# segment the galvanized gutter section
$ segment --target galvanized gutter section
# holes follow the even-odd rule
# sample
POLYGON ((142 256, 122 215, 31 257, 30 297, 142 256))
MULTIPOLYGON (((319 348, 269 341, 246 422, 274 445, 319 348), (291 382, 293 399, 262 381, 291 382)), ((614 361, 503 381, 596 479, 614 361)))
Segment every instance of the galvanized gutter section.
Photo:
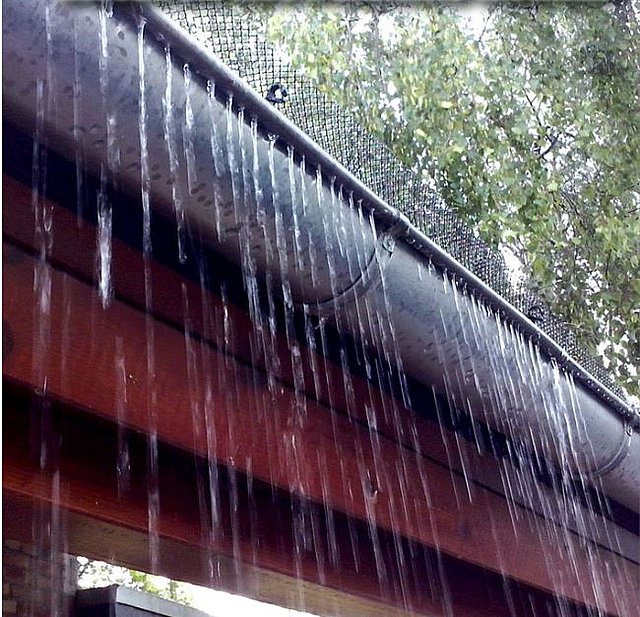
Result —
POLYGON ((321 168, 325 178, 336 178, 341 185, 354 192, 374 214, 381 227, 398 227, 397 237, 410 244, 414 249, 423 254, 437 266, 463 281, 468 289, 479 294, 484 302, 515 324, 561 366, 566 368, 586 385, 614 407, 635 427, 640 427, 640 414, 631 409, 628 403, 590 374, 534 323, 464 266, 457 261, 413 225, 404 214, 384 201, 361 182, 348 170, 332 157, 315 142, 210 52, 203 47, 160 10, 149 4, 141 4, 129 9, 146 20, 149 34, 162 42, 168 41, 176 55, 203 77, 214 81, 218 89, 232 95, 238 108, 244 108, 247 116, 259 118, 261 130, 277 136, 279 142, 291 146, 299 153, 303 153, 308 166, 321 168))
POLYGON ((640 508, 640 441, 638 416, 621 399, 581 368, 545 333, 410 224, 400 212, 385 203, 159 11, 149 6, 116 6, 114 19, 92 4, 54 3, 46 12, 44 0, 10 0, 3 5, 5 65, 4 82, 5 113, 15 122, 32 131, 38 106, 44 114, 43 134, 48 146, 70 158, 79 153, 86 168, 98 176, 108 158, 108 142, 118 145, 118 180, 123 191, 141 195, 140 94, 138 44, 144 31, 145 103, 150 197, 154 208, 172 216, 173 207, 164 122, 167 75, 172 77, 173 124, 184 128, 186 98, 182 64, 187 62, 192 75, 188 101, 195 119, 191 146, 196 163, 189 179, 183 162, 174 184, 182 188, 186 216, 219 251, 241 264, 250 278, 268 274, 282 285, 286 302, 306 305, 308 310, 322 314, 367 345, 380 348, 381 329, 393 330, 394 350, 404 370, 415 379, 433 385, 456 403, 500 430, 513 434, 568 473, 581 475, 611 497, 637 512, 640 508), (101 55, 101 31, 106 35, 107 57, 101 55), (170 45, 172 62, 167 72, 165 45, 170 45), (36 96, 37 80, 43 85, 39 103, 36 96), (109 87, 101 90, 100 70, 109 87), (107 129, 107 113, 116 131, 107 129))

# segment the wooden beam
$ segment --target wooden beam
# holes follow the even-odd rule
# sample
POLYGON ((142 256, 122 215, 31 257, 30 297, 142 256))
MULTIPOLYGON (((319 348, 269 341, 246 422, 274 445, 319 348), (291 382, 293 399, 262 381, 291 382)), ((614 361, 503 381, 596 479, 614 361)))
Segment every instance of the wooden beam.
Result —
POLYGON ((215 535, 208 526, 211 502, 202 493, 202 484, 208 484, 206 463, 162 444, 158 452, 161 504, 157 521, 159 540, 155 564, 150 562, 147 499, 146 437, 129 434, 127 444, 131 468, 126 488, 119 486, 117 472, 118 426, 57 405, 46 409, 52 463, 43 470, 36 452, 29 454, 30 435, 42 420, 29 398, 9 387, 5 399, 4 434, 5 536, 33 542, 34 519, 51 527, 53 537, 63 538, 67 551, 238 593, 286 606, 329 615, 353 616, 368 615, 452 614, 471 617, 539 614, 547 606, 554 607, 554 599, 498 576, 398 539, 379 529, 374 545, 366 523, 347 520, 338 512, 332 514, 339 554, 332 557, 327 525, 328 517, 324 507, 294 499, 257 481, 220 469, 216 474, 220 515, 215 535), (47 504, 58 506, 54 518, 47 504), (405 553, 405 560, 398 559, 398 546, 405 553))
POLYGON ((45 363, 48 395, 148 434, 153 431, 163 441, 216 460, 294 494, 433 547, 455 557, 500 572, 540 589, 620 615, 621 601, 633 607, 638 599, 637 569, 620 557, 583 543, 547 521, 526 517, 516 524, 505 500, 489 491, 477 490, 469 497, 463 479, 419 455, 362 426, 327 411, 308 398, 302 410, 295 393, 287 389, 269 390, 261 374, 197 340, 185 341, 184 334, 158 321, 153 322, 155 373, 147 371, 147 318, 140 312, 116 300, 106 311, 100 306, 91 287, 52 267, 47 271, 51 281, 50 306, 43 316, 32 310, 37 304, 32 280, 39 263, 32 257, 5 243, 4 294, 4 320, 13 342, 3 366, 5 377, 33 389, 34 358, 45 363), (126 368, 126 384, 119 385, 120 375, 114 360, 120 351, 126 368), (49 342, 43 349, 35 345, 44 318, 49 342), (126 413, 119 413, 118 394, 126 385, 126 413))
MULTIPOLYGON (((289 347, 283 336, 277 336, 274 342, 278 383, 291 389, 297 388, 308 397, 357 422, 374 426, 376 432, 449 468, 465 479, 468 491, 474 492, 476 485, 504 494, 503 477, 518 474, 506 460, 499 462, 473 445, 405 408, 401 402, 356 376, 348 374, 329 360, 301 345, 302 380, 294 378, 289 347), (322 379, 314 379, 314 371, 322 373, 322 379)), ((266 358, 252 352, 252 338, 258 336, 255 326, 244 312, 170 268, 152 260, 149 265, 153 291, 153 316, 181 330, 186 327, 197 338, 245 363, 264 370, 266 358), (185 315, 183 297, 190 311, 185 315), (209 311, 209 318, 205 319, 204 308, 209 311)), ((519 491, 517 484, 510 487, 510 497, 526 512, 531 509, 544 518, 548 518, 590 541, 639 563, 640 553, 637 536, 583 507, 577 506, 574 518, 564 510, 551 489, 541 485, 534 491, 519 491)), ((84 220, 80 225, 76 216, 66 208, 48 200, 45 204, 50 215, 54 239, 50 254, 51 261, 59 268, 90 284, 96 285, 96 227, 84 220)), ((35 222, 30 189, 5 174, 3 178, 4 208, 3 232, 9 240, 29 250, 35 250, 34 233, 35 222)), ((112 283, 116 297, 137 308, 144 308, 144 265, 141 253, 114 236, 112 240, 112 283)))

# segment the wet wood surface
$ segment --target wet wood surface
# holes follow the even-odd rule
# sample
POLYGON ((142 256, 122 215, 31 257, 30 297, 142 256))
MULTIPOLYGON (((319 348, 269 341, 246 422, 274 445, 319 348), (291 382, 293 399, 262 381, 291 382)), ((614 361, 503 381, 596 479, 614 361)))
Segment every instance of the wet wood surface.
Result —
MULTIPOLYGON (((212 338, 184 337, 183 293, 194 294, 188 323, 197 325, 206 323, 196 307, 203 305, 199 286, 181 282, 154 263, 154 276, 163 283, 154 288, 154 314, 151 318, 140 311, 141 263, 139 255, 128 246, 114 247, 117 299, 104 310, 91 283, 93 252, 77 248, 95 242, 95 228, 57 225, 52 267, 45 268, 52 281, 50 310, 39 315, 33 282, 39 261, 28 253, 27 223, 7 226, 22 247, 5 243, 3 315, 10 341, 3 367, 4 377, 29 388, 41 388, 39 368, 46 374, 47 395, 102 417, 121 422, 143 433, 156 432, 160 440, 206 457, 359 520, 372 520, 375 525, 431 546, 439 546, 445 553, 561 596, 622 615, 620 607, 638 605, 638 567, 623 558, 566 532, 553 523, 524 510, 517 517, 502 497, 476 483, 470 492, 463 477, 383 430, 371 431, 353 416, 364 413, 365 405, 349 406, 338 395, 333 406, 344 413, 328 410, 321 396, 319 401, 292 391, 286 379, 271 388, 260 368, 242 363, 243 343, 225 349, 218 334, 212 338), (148 373, 148 332, 154 332, 154 372, 148 373), (114 361, 119 352, 124 360, 125 380, 114 361), (126 411, 117 398, 126 390, 126 411), (85 234, 84 245, 72 236, 85 234)), ((382 395, 362 384, 360 403, 382 395)), ((424 436, 433 445, 439 438, 424 436)), ((234 312, 234 319, 248 319, 234 312)), ((385 408, 379 400, 376 409, 385 408)))
MULTIPOLYGON (((503 493, 503 477, 517 473, 505 459, 499 463, 489 454, 480 452, 476 446, 405 408, 402 402, 352 374, 346 374, 340 367, 302 344, 300 359, 303 376, 296 386, 306 395, 335 412, 367 426, 375 425, 375 431, 445 466, 465 479, 471 491, 475 485, 503 493), (314 370, 322 374, 322 379, 314 378, 314 370)), ((252 337, 259 335, 245 312, 156 260, 149 263, 153 293, 152 314, 157 319, 182 330, 186 328, 195 336, 225 354, 263 370, 265 357, 252 353, 252 337), (204 318, 204 310, 209 311, 209 319, 204 318)), ((575 519, 558 504, 552 489, 539 484, 534 492, 520 494, 517 483, 510 487, 512 499, 526 510, 532 509, 540 516, 570 527, 571 531, 640 564, 640 548, 637 536, 621 527, 613 527, 609 521, 580 505, 575 505, 575 519)), ((68 209, 49 200, 44 202, 51 217, 54 241, 49 254, 52 263, 80 280, 96 286, 96 226, 81 220, 68 209)), ((34 229, 35 225, 31 189, 4 173, 5 215, 3 222, 5 237, 28 251, 35 251, 34 229)), ((139 309, 145 308, 144 265, 141 253, 115 236, 112 240, 112 284, 118 299, 139 309)), ((274 339, 275 364, 278 368, 278 383, 293 389, 294 381, 290 350, 283 335, 274 339)))
POLYGON ((218 470, 218 522, 214 535, 208 525, 211 504, 201 492, 202 470, 187 453, 161 445, 158 452, 160 507, 156 523, 159 541, 154 564, 151 560, 149 539, 147 445, 144 435, 127 435, 130 468, 125 485, 117 478, 118 426, 58 405, 47 408, 47 426, 56 429, 44 437, 50 450, 50 463, 42 469, 32 438, 33 431, 40 432, 40 414, 34 414, 34 400, 23 393, 8 395, 4 423, 4 534, 34 546, 44 555, 60 549, 192 582, 319 614, 338 614, 345 617, 428 615, 432 616, 485 617, 551 615, 548 596, 497 575, 405 542, 398 544, 389 533, 378 531, 375 552, 365 523, 352 520, 349 524, 339 512, 332 513, 338 555, 332 555, 327 527, 328 518, 325 507, 295 500, 255 480, 218 470), (398 563, 398 547, 407 556, 403 563, 398 563), (49 533, 39 537, 36 530, 45 528, 49 533), (297 528, 303 532, 298 537, 291 531, 297 528), (295 539, 306 535, 308 542, 295 539), (382 584, 378 573, 384 572, 382 584))
MULTIPOLYGON (((346 373, 334 363, 302 344, 300 358, 302 377, 295 386, 308 396, 337 413, 369 426, 374 425, 377 432, 465 476, 472 487, 476 484, 503 493, 503 477, 517 473, 506 459, 498 463, 491 455, 479 451, 476 446, 406 408, 401 401, 353 374, 346 373), (314 378, 314 370, 322 375, 322 379, 314 378)), ((260 335, 245 312, 158 261, 149 263, 153 293, 152 313, 155 317, 181 330, 187 328, 193 335, 242 362, 265 370, 265 357, 252 353, 252 338, 260 335), (205 308, 213 318, 203 318, 205 308)), ((520 505, 570 528, 574 532, 640 564, 640 547, 636 535, 618 526, 614 530, 608 520, 577 504, 575 519, 558 504, 551 489, 539 484, 534 492, 518 494, 518 486, 511 485, 511 498, 520 505)), ((96 285, 96 226, 82 220, 68 209, 48 200, 46 206, 52 221, 54 241, 50 253, 50 260, 61 269, 90 284, 96 285)), ((112 240, 112 284, 118 298, 137 308, 144 308, 144 264, 140 252, 114 236, 112 240)), ((8 198, 5 203, 4 235, 30 252, 34 250, 34 216, 29 188, 5 174, 3 178, 4 193, 8 198)), ((273 340, 279 382, 290 388, 294 387, 291 353, 284 337, 279 335, 273 340)), ((434 406, 432 399, 420 405, 434 406)))

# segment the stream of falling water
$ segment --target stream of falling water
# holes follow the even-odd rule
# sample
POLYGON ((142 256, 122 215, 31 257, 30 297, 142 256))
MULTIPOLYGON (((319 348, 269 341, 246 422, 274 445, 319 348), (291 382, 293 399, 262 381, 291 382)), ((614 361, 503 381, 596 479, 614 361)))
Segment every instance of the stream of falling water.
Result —
POLYGON ((159 473, 158 462, 158 409, 157 404, 155 344, 155 325, 153 315, 153 300, 151 262, 152 254, 151 219, 149 157, 147 137, 147 111, 146 88, 145 49, 144 35, 146 22, 144 18, 139 18, 137 33, 139 104, 140 176, 142 212, 143 216, 142 246, 144 265, 144 285, 147 381, 147 413, 149 425, 147 460, 147 468, 149 559, 152 571, 158 571, 159 544, 158 519, 160 512, 159 473))
MULTIPOLYGON (((91 323, 134 309, 117 296, 127 290, 127 272, 116 270, 118 196, 134 192, 140 204, 144 332, 142 350, 129 340, 124 324, 113 322, 111 392, 115 423, 117 496, 125 504, 137 478, 130 429, 142 404, 146 420, 146 508, 149 570, 162 572, 163 514, 173 515, 160 497, 163 440, 192 452, 199 525, 196 544, 203 549, 207 582, 249 595, 261 593, 261 567, 282 568, 294 577, 289 603, 309 611, 308 581, 337 589, 348 578, 368 581, 366 595, 415 614, 457 615, 460 583, 452 578, 452 557, 483 564, 500 576, 506 614, 519 614, 520 592, 508 574, 529 575, 514 553, 527 543, 537 546, 536 585, 572 592, 578 579, 595 602, 632 616, 627 598, 610 593, 621 577, 602 562, 601 547, 626 556, 631 533, 613 524, 609 501, 593 490, 601 480, 586 479, 585 468, 596 468, 599 458, 580 408, 579 385, 513 324, 494 312, 456 276, 420 257, 415 281, 432 286, 432 296, 445 299, 415 334, 426 360, 439 367, 439 375, 418 385, 406 354, 405 297, 398 300, 391 262, 400 242, 351 188, 261 126, 261 120, 179 58, 171 47, 151 39, 146 20, 139 16, 134 31, 134 65, 136 135, 124 129, 130 109, 118 108, 115 52, 125 39, 114 28, 114 9, 107 2, 98 6, 97 62, 102 124, 84 127, 92 83, 83 68, 82 24, 73 22, 73 72, 69 75, 77 219, 80 225, 91 206, 87 198, 88 132, 97 157, 95 285, 98 299, 91 323), (159 222, 177 236, 170 257, 159 222), (209 253, 210 244, 236 265, 237 271, 209 253), (532 400, 540 406, 534 420, 526 413, 532 400), (170 346, 177 331, 183 346, 170 346), (174 382, 182 385, 181 392, 168 392, 174 382)), ((55 94, 55 13, 45 4, 46 72, 36 77, 31 204, 35 220, 34 294, 31 375, 40 403, 39 468, 50 469, 56 446, 46 419, 54 343, 61 337, 61 390, 68 385, 67 369, 73 358, 72 279, 67 277, 60 292, 52 283, 53 219, 47 192, 47 127, 64 111, 55 94), (54 328, 51 305, 62 294, 61 336, 54 328)), ((53 508, 48 520, 43 516, 38 543, 62 549, 62 510, 53 508)), ((54 505, 64 497, 64 474, 55 467, 48 491, 54 505)), ((570 616, 574 606, 560 594, 550 597, 550 615, 570 616)), ((92 360, 100 361, 99 342, 92 341, 92 360)), ((59 614, 59 599, 51 597, 51 614, 59 614)))
MULTIPOLYGON (((109 305, 112 295, 111 272, 112 242, 112 208, 108 193, 108 184, 117 190, 117 182, 120 163, 120 155, 117 143, 117 112, 109 103, 109 62, 107 26, 107 20, 111 18, 113 13, 111 4, 103 0, 99 6, 100 30, 99 79, 103 110, 106 122, 107 156, 102 166, 100 176, 100 189, 97 199, 98 245, 98 291, 104 309, 109 305)), ((82 208, 77 208, 79 213, 82 208)), ((76 169, 76 175, 80 170, 76 169)))
POLYGON ((185 245, 185 222, 182 191, 178 176, 179 164, 176 148, 175 128, 173 116, 174 112, 173 103, 173 65, 171 57, 171 48, 167 44, 165 51, 166 74, 165 72, 166 86, 163 101, 164 122, 163 127, 168 156, 172 198, 175 213, 179 258, 182 263, 186 262, 185 245))
MULTIPOLYGON (((47 138, 45 130, 46 120, 55 113, 52 76, 48 66, 53 55, 52 34, 52 15, 48 6, 44 13, 47 65, 45 74, 36 75, 35 88, 35 122, 31 161, 31 208, 34 219, 34 242, 36 253, 33 272, 34 305, 32 309, 33 330, 31 356, 31 378, 34 386, 33 405, 40 417, 34 422, 32 440, 40 472, 51 471, 51 480, 47 489, 53 505, 49 513, 45 507, 35 508, 32 524, 35 560, 40 559, 46 574, 54 574, 54 547, 60 549, 60 510, 56 499, 59 495, 59 472, 57 468, 55 439, 52 427, 49 393, 49 374, 52 368, 51 340, 52 332, 51 300, 53 291, 52 271, 49 260, 53 249, 54 233, 51 205, 46 198, 48 188, 47 165, 47 138)), ((26 582, 30 590, 30 601, 27 608, 32 614, 36 609, 38 571, 29 572, 26 582)), ((52 615, 60 615, 59 595, 52 592, 46 604, 52 615)), ((36 418, 36 412, 31 415, 36 418)))

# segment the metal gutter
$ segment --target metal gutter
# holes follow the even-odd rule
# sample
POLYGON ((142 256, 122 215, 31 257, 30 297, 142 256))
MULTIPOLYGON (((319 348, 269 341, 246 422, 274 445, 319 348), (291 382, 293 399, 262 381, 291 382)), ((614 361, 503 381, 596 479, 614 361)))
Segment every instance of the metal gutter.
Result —
POLYGON ((172 186, 181 186, 185 215, 221 253, 241 264, 248 281, 267 274, 279 282, 290 303, 306 304, 307 310, 321 313, 369 347, 391 354, 410 376, 439 389, 457 405, 528 444, 539 456, 551 459, 558 468, 602 488, 603 492, 636 512, 640 507, 640 439, 638 418, 622 400, 590 376, 533 323, 411 225, 406 218, 375 195, 250 88, 152 6, 115 6, 113 19, 93 4, 11 0, 3 4, 5 62, 30 69, 4 73, 5 114, 31 131, 40 112, 42 136, 51 148, 70 158, 75 155, 96 176, 110 159, 109 142, 117 145, 118 182, 122 190, 137 196, 146 182, 154 209, 173 216, 172 186), (182 165, 175 179, 168 169, 165 116, 170 112, 172 123, 184 124, 188 96, 194 122, 192 179, 182 165), (146 160, 142 166, 140 115, 145 117, 146 160), (145 79, 140 85, 139 45, 143 32, 145 79), (189 91, 182 76, 185 61, 191 72, 189 91), (162 103, 171 82, 171 112, 162 103), (145 94, 145 108, 139 104, 141 86, 145 94), (348 199, 352 191, 364 209, 348 199), (215 87, 215 97, 207 86, 210 79, 215 87), (166 44, 170 45, 171 57, 167 63, 166 44), (310 173, 317 166, 322 175, 310 173))
POLYGON ((296 151, 304 154, 307 165, 320 168, 325 177, 334 178, 361 198, 383 227, 401 226, 402 231, 393 235, 405 241, 439 267, 463 281, 467 288, 480 295, 483 301, 512 322, 527 336, 532 338, 546 353, 616 409, 635 428, 640 427, 640 413, 632 409, 628 403, 588 372, 540 328, 506 300, 414 226, 404 214, 384 201, 367 187, 278 110, 210 52, 203 47, 160 10, 150 4, 116 6, 115 10, 146 20, 149 33, 163 43, 170 42, 171 49, 196 72, 206 79, 212 79, 219 88, 232 95, 238 108, 244 108, 248 115, 258 117, 263 130, 274 135, 283 143, 293 147, 296 151))

